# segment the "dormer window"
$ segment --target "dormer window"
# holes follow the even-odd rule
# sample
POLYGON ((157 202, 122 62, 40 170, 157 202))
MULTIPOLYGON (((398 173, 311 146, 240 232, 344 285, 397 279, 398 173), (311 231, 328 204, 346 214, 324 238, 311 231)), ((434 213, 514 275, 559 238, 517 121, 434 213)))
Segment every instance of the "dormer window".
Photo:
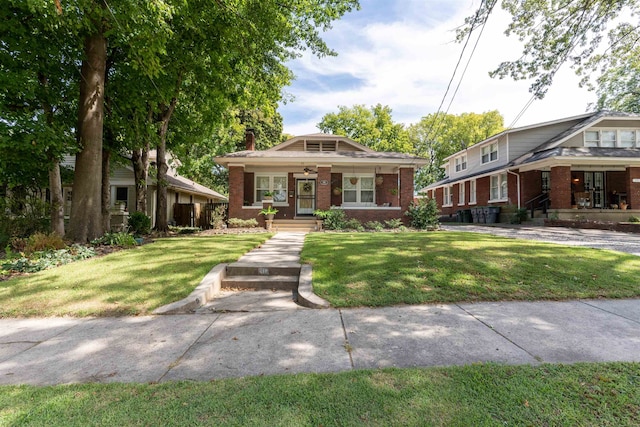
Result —
POLYGON ((467 168, 467 156, 466 154, 455 158, 455 168, 456 172, 460 172, 466 170, 467 168))
POLYGON ((488 163, 494 161, 498 159, 498 146, 497 142, 496 142, 489 145, 482 147, 482 162, 483 164, 488 163))

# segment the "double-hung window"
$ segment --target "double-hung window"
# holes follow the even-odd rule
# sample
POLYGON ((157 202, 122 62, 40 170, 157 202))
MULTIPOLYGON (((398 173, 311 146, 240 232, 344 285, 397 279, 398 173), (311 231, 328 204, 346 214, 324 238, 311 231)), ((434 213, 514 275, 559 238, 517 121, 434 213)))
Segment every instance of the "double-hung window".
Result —
POLYGON ((344 204, 363 205, 370 205, 374 203, 375 199, 375 180, 374 176, 352 175, 352 176, 343 176, 343 185, 342 192, 344 204))
POLYGON ((458 184, 458 205, 464 205, 465 203, 465 182, 462 182, 458 184))
POLYGON ((466 154, 455 158, 455 168, 456 172, 459 172, 467 169, 467 156, 466 154))
POLYGON ((635 146, 636 142, 636 133, 638 133, 634 130, 624 130, 620 131, 620 147, 625 148, 631 148, 635 146))
POLYGON ((273 196, 273 201, 282 203, 287 201, 287 188, 288 180, 287 175, 255 175, 255 187, 256 201, 258 202, 264 199, 265 193, 270 192, 273 196))
POLYGON ((508 197, 508 190, 507 173, 502 173, 504 174, 492 175, 490 178, 490 201, 499 200, 506 200, 508 197))
POLYGON ((443 206, 452 206, 453 204, 453 200, 452 187, 450 186, 447 186, 443 187, 443 206))
POLYGON ((476 181, 475 179, 469 181, 469 204, 475 204, 476 202, 476 181))
POLYGON ((482 156, 482 163, 488 163, 492 161, 494 161, 498 159, 498 146, 497 142, 483 147, 482 148, 481 152, 482 156))

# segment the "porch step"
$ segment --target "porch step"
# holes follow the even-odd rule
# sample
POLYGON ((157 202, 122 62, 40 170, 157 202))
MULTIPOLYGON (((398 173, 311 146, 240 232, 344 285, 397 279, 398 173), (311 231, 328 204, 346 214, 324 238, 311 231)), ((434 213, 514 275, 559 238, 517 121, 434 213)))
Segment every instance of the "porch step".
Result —
POLYGON ((289 220, 279 219, 273 221, 273 225, 274 231, 283 232, 310 232, 316 230, 316 219, 295 219, 289 220))
POLYGON ((222 288, 249 289, 260 289, 264 290, 268 289, 289 290, 297 290, 299 278, 298 276, 279 275, 267 276, 245 275, 226 277, 221 284, 222 288))
POLYGON ((297 263, 264 264, 235 262, 228 265, 226 272, 227 277, 242 276, 261 276, 261 277, 274 275, 277 276, 292 276, 299 277, 301 265, 297 263))

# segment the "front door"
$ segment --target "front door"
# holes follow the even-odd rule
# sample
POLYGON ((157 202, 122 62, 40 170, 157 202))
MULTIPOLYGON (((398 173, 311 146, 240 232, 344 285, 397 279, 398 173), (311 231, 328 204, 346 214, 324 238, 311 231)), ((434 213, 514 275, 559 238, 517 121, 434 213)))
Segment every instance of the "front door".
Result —
POLYGON ((313 215, 315 207, 316 180, 299 179, 296 184, 296 215, 313 215))

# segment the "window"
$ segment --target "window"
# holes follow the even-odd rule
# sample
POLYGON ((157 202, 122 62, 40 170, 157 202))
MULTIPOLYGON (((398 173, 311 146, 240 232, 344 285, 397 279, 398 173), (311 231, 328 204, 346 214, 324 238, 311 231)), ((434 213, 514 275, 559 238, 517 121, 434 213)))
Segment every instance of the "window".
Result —
POLYGON ((598 147, 600 142, 600 135, 599 131, 586 131, 585 133, 585 137, 584 146, 587 147, 598 147))
POLYGON ((543 193, 549 193, 551 188, 550 183, 551 174, 550 171, 542 171, 541 174, 541 188, 543 193))
POLYGON ((458 187, 459 192, 458 196, 458 205, 464 205, 465 203, 465 182, 462 182, 458 184, 459 189, 458 187))
POLYGON ((116 193, 115 202, 116 204, 121 203, 125 204, 125 209, 128 208, 128 188, 126 187, 116 187, 116 193))
POLYGON ((508 195, 508 190, 507 173, 496 175, 492 175, 490 178, 490 200, 503 200, 507 199, 508 195))
POLYGON ((633 147, 635 146, 636 142, 636 133, 635 129, 630 131, 626 130, 624 131, 620 131, 620 147, 626 148, 633 147))
POLYGON ((256 201, 262 201, 266 192, 273 192, 273 202, 287 202, 287 189, 288 179, 286 175, 256 175, 255 180, 255 185, 256 201))
POLYGON ((373 204, 375 199, 375 181, 373 176, 368 176, 352 175, 343 177, 343 186, 342 190, 343 199, 343 203, 348 204, 373 204))
POLYGON ((476 180, 470 180, 469 183, 469 204, 475 204, 476 202, 476 180))
POLYGON ((467 158, 466 154, 459 157, 455 158, 455 168, 456 172, 459 172, 467 169, 467 158))
POLYGON ((452 196, 453 196, 452 191, 452 187, 448 186, 444 186, 446 187, 443 187, 443 206, 451 206, 453 205, 453 201, 452 196))
POLYGON ((497 160, 498 156, 498 144, 496 143, 492 143, 492 144, 482 147, 482 164, 497 160))
POLYGON ((616 146, 616 136, 617 132, 615 131, 601 131, 600 135, 601 139, 600 146, 602 147, 611 148, 615 148, 616 146))

